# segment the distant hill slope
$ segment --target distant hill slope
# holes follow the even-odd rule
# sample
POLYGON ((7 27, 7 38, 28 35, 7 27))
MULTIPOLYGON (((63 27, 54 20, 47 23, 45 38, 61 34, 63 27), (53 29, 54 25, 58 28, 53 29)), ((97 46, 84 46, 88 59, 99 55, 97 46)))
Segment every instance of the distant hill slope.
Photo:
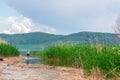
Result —
POLYGON ((109 33, 105 33, 91 32, 83 32, 75 33, 67 35, 57 35, 44 33, 38 32, 32 32, 34 33, 20 34, 9 35, 7 34, 0 34, 0 37, 5 40, 9 43, 15 45, 36 45, 49 46, 53 44, 58 44, 60 42, 67 44, 105 44, 114 45, 118 45, 120 44, 120 40, 117 36, 117 35, 109 33))
POLYGON ((120 43, 120 38, 117 38, 119 37, 115 34, 110 33, 106 33, 92 32, 81 32, 77 33, 71 34, 67 36, 66 35, 66 40, 77 41, 81 44, 102 44, 115 45, 119 45, 120 43))

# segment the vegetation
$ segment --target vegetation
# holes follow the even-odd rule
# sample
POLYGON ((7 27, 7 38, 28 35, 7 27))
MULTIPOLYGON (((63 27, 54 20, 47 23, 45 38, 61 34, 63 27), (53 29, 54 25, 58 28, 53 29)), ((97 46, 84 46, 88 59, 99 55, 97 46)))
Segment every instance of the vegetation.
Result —
POLYGON ((19 56, 20 54, 20 53, 16 47, 9 44, 1 43, 0 44, 0 57, 6 57, 19 56))
POLYGON ((42 63, 52 65, 66 66, 70 66, 79 68, 80 67, 84 68, 84 70, 90 73, 92 69, 99 68, 99 69, 103 75, 104 74, 106 77, 119 76, 120 74, 120 47, 116 46, 112 47, 114 46, 105 46, 97 45, 99 46, 87 45, 83 45, 79 46, 75 45, 60 45, 56 46, 53 46, 38 53, 37 51, 35 55, 40 56, 41 61, 45 61, 42 63))
POLYGON ((59 44, 61 42, 65 44, 75 44, 77 45, 88 44, 86 45, 91 44, 102 44, 109 45, 107 44, 112 45, 119 45, 120 43, 120 41, 117 35, 109 33, 105 33, 89 32, 83 32, 75 33, 67 35, 57 35, 44 33, 38 32, 33 32, 35 33, 19 34, 11 34, 13 35, 5 34, 0 34, 0 37, 5 40, 9 43, 16 46, 21 49, 22 49, 21 46, 18 45, 28 46, 30 45, 34 45, 38 48, 47 47, 55 44, 59 44))

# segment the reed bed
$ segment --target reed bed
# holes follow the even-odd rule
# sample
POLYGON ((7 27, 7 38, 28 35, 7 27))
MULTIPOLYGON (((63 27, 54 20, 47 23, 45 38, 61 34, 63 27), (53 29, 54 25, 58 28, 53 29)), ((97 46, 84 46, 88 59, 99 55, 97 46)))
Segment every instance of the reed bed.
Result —
POLYGON ((0 57, 6 57, 19 56, 20 54, 20 53, 16 47, 9 44, 4 43, 0 43, 0 57))
POLYGON ((96 45, 98 46, 90 45, 78 45, 80 46, 76 45, 59 45, 55 46, 52 46, 40 52, 36 52, 35 55, 39 56, 41 61, 43 61, 42 63, 51 65, 62 66, 74 67, 79 68, 81 67, 86 71, 84 72, 91 73, 93 69, 99 69, 102 74, 106 77, 115 77, 113 76, 119 77, 120 75, 120 47, 118 46, 108 46, 96 45), (116 70, 116 71, 114 70, 115 68, 116 70))

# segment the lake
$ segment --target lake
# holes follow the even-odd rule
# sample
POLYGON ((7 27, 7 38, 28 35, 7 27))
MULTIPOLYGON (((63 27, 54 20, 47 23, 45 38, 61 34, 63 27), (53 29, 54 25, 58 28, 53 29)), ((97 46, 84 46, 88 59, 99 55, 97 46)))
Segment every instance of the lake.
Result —
MULTIPOLYGON (((30 54, 29 63, 30 64, 40 64, 40 60, 38 58, 31 55, 30 54)), ((20 51, 22 56, 27 59, 26 52, 27 51, 20 51)), ((26 60, 20 63, 26 64, 27 62, 27 60, 26 60)))

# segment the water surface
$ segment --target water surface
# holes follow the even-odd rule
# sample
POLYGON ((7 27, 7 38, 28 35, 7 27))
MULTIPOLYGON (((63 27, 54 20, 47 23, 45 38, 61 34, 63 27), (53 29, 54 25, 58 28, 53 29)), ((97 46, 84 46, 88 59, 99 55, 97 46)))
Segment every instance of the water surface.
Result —
MULTIPOLYGON (((37 57, 30 55, 29 62, 29 64, 40 64, 40 61, 37 57)), ((22 56, 27 59, 26 52, 27 51, 20 51, 22 56)), ((26 60, 20 63, 26 64, 27 62, 27 60, 26 60)))

